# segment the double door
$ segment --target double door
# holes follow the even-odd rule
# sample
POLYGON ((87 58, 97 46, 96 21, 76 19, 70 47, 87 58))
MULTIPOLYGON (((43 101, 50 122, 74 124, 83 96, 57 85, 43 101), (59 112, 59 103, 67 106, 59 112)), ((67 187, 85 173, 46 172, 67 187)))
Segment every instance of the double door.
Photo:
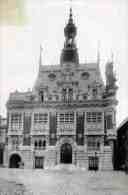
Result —
POLYGON ((35 157, 35 168, 42 169, 44 168, 44 157, 35 157))
POLYGON ((99 167, 99 158, 95 156, 91 156, 90 158, 89 156, 89 170, 93 170, 97 171, 99 167))

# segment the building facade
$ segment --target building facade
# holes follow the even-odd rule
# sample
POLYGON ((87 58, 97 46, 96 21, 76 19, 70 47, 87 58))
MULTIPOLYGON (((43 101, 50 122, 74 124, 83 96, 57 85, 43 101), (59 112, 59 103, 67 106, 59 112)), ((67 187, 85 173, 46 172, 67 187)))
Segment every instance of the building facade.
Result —
POLYGON ((4 160, 5 148, 7 141, 7 122, 6 118, 3 118, 0 114, 0 167, 3 167, 4 165, 4 160))
POLYGON ((60 61, 59 65, 42 65, 41 55, 40 53, 39 69, 36 81, 32 90, 24 93, 18 92, 11 93, 7 103, 8 125, 8 144, 6 145, 5 166, 10 167, 39 168, 49 168, 54 167, 61 163, 72 164, 77 167, 81 167, 87 170, 97 169, 102 170, 113 170, 113 143, 116 138, 116 104, 117 106, 116 93, 117 88, 115 76, 113 72, 113 61, 106 63, 106 83, 103 82, 100 70, 99 57, 96 62, 81 64, 79 61, 79 55, 75 39, 77 34, 77 29, 74 23, 71 8, 70 10, 69 19, 67 24, 64 29, 65 40, 64 47, 61 52, 60 61))

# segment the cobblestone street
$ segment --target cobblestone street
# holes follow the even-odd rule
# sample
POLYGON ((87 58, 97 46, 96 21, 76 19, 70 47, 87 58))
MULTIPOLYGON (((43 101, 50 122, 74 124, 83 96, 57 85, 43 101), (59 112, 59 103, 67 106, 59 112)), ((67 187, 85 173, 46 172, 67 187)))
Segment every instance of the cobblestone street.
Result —
POLYGON ((18 195, 22 194, 27 195, 81 195, 126 195, 128 194, 128 176, 121 172, 91 172, 79 170, 62 169, 60 170, 25 170, 17 169, 19 170, 13 169, 0 169, 0 193, 3 194, 1 193, 8 195, 18 195))

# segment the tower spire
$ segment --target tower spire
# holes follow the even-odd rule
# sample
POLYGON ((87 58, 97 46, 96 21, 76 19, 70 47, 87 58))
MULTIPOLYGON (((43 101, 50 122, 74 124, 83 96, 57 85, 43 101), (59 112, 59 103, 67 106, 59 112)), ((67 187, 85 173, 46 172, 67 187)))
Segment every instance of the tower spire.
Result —
POLYGON ((73 21, 73 18, 72 9, 70 6, 69 17, 68 22, 65 27, 64 30, 65 39, 64 46, 63 50, 62 50, 60 62, 62 64, 66 64, 64 63, 70 62, 75 64, 79 64, 79 57, 77 52, 77 48, 76 44, 75 39, 77 33, 77 29, 73 21))

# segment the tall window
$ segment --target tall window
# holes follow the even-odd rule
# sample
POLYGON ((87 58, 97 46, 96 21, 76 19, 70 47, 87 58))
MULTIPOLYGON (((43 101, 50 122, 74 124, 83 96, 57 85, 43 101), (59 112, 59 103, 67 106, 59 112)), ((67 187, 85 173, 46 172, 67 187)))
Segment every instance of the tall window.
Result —
POLYGON ((93 88, 92 93, 94 98, 95 97, 97 96, 97 88, 93 88))
POLYGON ((93 122, 98 123, 102 122, 102 113, 100 112, 87 112, 87 122, 90 122, 88 123, 93 122))
POLYGON ((65 88, 63 89, 62 90, 62 100, 65 101, 66 101, 66 97, 67 91, 66 93, 66 88, 65 88))
POLYGON ((31 140, 29 135, 25 135, 23 138, 23 145, 25 145, 26 146, 31 145, 31 140))
POLYGON ((38 94, 40 95, 40 99, 43 104, 44 101, 44 92, 42 91, 38 94))
POLYGON ((65 113, 60 114, 60 123, 74 123, 74 114, 72 111, 71 113, 69 112, 65 113))
POLYGON ((22 125, 22 115, 18 113, 15 113, 11 115, 11 129, 14 130, 21 129, 22 125))
POLYGON ((48 114, 46 113, 35 113, 34 116, 34 123, 36 124, 47 123, 48 121, 48 114))
POLYGON ((100 142, 98 136, 88 136, 87 141, 87 146, 88 150, 99 150, 100 148, 100 142))
POLYGON ((69 88, 68 93, 68 100, 71 101, 73 100, 73 89, 71 88, 69 88))
POLYGON ((35 148, 35 149, 40 150, 45 150, 46 146, 46 140, 42 141, 43 140, 36 140, 34 144, 35 148))
POLYGON ((113 127, 112 119, 112 115, 107 115, 105 118, 105 129, 112 129, 113 127))

